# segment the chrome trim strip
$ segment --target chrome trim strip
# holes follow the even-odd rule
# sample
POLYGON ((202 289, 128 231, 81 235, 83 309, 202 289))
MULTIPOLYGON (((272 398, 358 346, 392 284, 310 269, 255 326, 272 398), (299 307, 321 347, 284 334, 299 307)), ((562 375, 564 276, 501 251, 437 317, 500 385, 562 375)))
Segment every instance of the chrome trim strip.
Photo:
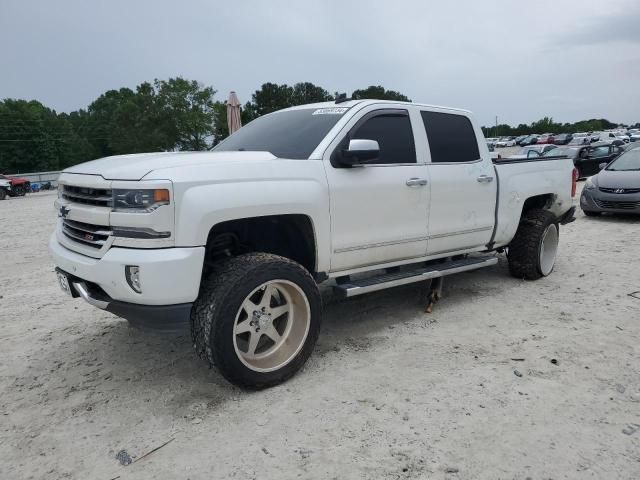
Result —
POLYGON ((363 287, 358 287, 346 288, 342 290, 346 295, 346 297, 350 297, 384 289, 403 285, 458 273, 477 269, 494 265, 498 263, 498 257, 491 257, 481 262, 449 269, 429 271, 413 276, 376 284, 370 285, 363 287))
POLYGON ((85 283, 86 282, 72 282, 72 285, 83 300, 95 307, 104 310, 109 306, 109 302, 98 300, 90 296, 89 292, 85 283))
POLYGON ((84 238, 76 233, 71 231, 69 231, 69 227, 63 226, 63 233, 69 237, 75 240, 79 241, 83 243, 92 245, 96 245, 96 248, 100 248, 106 244, 106 240, 91 240, 84 238))
POLYGON ((335 253, 344 253, 352 251, 390 246, 401 244, 418 242, 428 240, 471 233, 475 233, 484 231, 493 230, 494 226, 489 226, 487 227, 483 227, 460 231, 414 238, 368 244, 340 248, 333 251, 335 253))
POLYGON ((67 219, 63 219, 63 223, 64 225, 74 229, 79 230, 96 235, 100 235, 107 236, 111 235, 113 232, 109 230, 100 230, 101 225, 94 225, 67 219), (89 227, 94 227, 94 230, 93 230, 89 227))
POLYGON ((428 236, 414 238, 376 243, 372 244, 358 245, 357 246, 334 249, 334 253, 344 253, 352 251, 389 246, 400 244, 410 243, 428 240, 428 236))
POLYGON ((489 226, 487 227, 483 227, 472 229, 465 230, 454 232, 440 234, 432 235, 427 238, 431 239, 434 239, 446 237, 450 236, 454 236, 471 233, 475 233, 489 230, 493 230, 493 226, 489 226))

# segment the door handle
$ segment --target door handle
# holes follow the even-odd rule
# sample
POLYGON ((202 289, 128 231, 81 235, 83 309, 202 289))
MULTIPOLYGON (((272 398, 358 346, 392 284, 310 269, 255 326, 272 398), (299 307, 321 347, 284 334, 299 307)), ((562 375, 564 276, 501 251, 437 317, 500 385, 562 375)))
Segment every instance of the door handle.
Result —
POLYGON ((427 179, 414 177, 407 180, 406 183, 407 186, 424 186, 428 184, 427 179))
POLYGON ((482 175, 478 177, 477 176, 477 181, 481 183, 488 183, 492 182, 494 178, 491 176, 486 175, 482 175))

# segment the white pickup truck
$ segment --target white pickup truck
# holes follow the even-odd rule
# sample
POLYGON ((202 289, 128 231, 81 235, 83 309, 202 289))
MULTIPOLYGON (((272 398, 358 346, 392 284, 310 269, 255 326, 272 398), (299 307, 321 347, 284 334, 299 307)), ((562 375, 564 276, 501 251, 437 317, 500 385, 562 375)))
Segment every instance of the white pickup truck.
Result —
POLYGON ((496 253, 507 252, 511 275, 532 280, 552 273, 559 239, 559 225, 573 221, 576 174, 569 158, 522 159, 493 162, 478 124, 469 111, 411 103, 348 100, 295 107, 266 115, 248 124, 209 152, 136 154, 103 158, 66 169, 59 178, 59 194, 55 204, 59 219, 49 244, 62 290, 142 327, 174 329, 189 324, 195 349, 230 381, 250 389, 275 385, 293 375, 311 354, 319 332, 321 317, 320 283, 330 281, 337 293, 346 297, 497 264, 496 253))

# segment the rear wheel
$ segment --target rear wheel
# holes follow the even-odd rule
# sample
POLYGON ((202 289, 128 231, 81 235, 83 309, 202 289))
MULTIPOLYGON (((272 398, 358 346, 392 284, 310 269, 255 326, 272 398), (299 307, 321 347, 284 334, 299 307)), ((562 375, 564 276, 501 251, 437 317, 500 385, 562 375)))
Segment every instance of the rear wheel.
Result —
POLYGON ((13 188, 13 192, 15 196, 25 196, 26 194, 26 189, 23 184, 19 185, 18 185, 13 188))
POLYGON ((524 213, 515 236, 508 248, 508 259, 510 272, 513 277, 534 280, 550 274, 554 268, 559 240, 559 227, 556 217, 548 210, 534 209, 524 213))
POLYGON ((192 310, 191 319, 192 337, 197 353, 216 366, 227 380, 242 387, 256 389, 272 386, 282 382, 294 375, 305 363, 312 351, 318 336, 320 326, 321 304, 320 296, 316 283, 304 267, 286 258, 270 254, 252 253, 228 259, 219 263, 205 281, 192 310))

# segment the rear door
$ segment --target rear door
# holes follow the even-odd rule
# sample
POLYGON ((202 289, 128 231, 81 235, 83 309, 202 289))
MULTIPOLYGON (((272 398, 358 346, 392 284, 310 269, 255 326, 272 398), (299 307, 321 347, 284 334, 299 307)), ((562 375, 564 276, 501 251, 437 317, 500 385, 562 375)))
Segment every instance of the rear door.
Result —
MULTIPOLYGON (((344 131, 332 144, 325 154, 325 164, 330 192, 332 251, 331 271, 341 271, 425 256, 427 241, 427 225, 429 189, 424 155, 425 145, 415 145, 414 129, 422 127, 411 117, 409 109, 373 105, 366 108, 349 122, 344 131), (365 139, 376 140, 380 147, 379 158, 369 163, 351 168, 346 168, 335 161, 335 155, 338 150, 346 148, 350 139, 365 139)), ((414 109, 413 116, 418 116, 414 109)))
POLYGON ((429 160, 427 164, 431 187, 429 226, 428 256, 466 249, 481 247, 490 241, 495 220, 497 181, 493 164, 488 156, 482 157, 479 148, 478 138, 482 138, 482 132, 475 130, 469 117, 463 114, 424 110, 420 111, 429 147, 429 160))

